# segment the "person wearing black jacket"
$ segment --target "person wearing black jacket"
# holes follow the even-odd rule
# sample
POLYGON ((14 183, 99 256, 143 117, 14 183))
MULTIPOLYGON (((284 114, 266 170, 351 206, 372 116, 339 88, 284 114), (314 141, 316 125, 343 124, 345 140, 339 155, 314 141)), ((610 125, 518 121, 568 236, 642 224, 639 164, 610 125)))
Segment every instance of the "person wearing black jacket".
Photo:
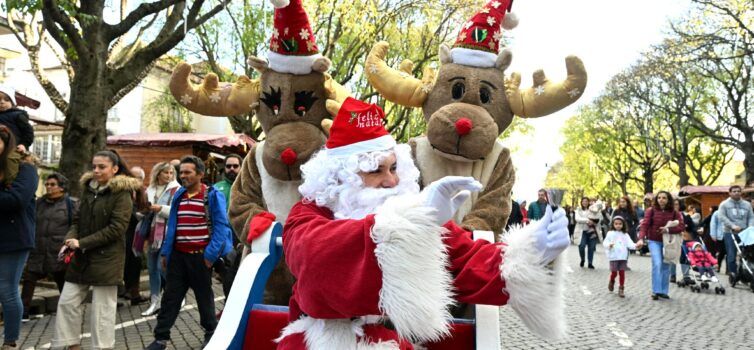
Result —
POLYGON ((511 212, 506 225, 506 230, 508 230, 511 226, 516 225, 523 225, 523 215, 521 209, 519 205, 516 201, 511 199, 511 212))
POLYGON ((34 131, 29 121, 28 114, 23 110, 17 108, 15 97, 15 89, 6 85, 0 85, 0 124, 7 126, 11 130, 15 137, 19 151, 24 152, 28 150, 34 140, 34 131))
MULTIPOLYGON (((685 204, 680 201, 677 198, 674 202, 674 209, 682 214, 685 227, 683 234, 682 248, 692 241, 698 241, 698 235, 696 232, 696 226, 694 223, 692 218, 685 212, 685 204)), ((685 280, 690 280, 689 276, 690 264, 684 252, 680 256, 680 261, 682 273, 685 280)), ((670 283, 676 283, 676 274, 675 263, 671 267, 670 283)))

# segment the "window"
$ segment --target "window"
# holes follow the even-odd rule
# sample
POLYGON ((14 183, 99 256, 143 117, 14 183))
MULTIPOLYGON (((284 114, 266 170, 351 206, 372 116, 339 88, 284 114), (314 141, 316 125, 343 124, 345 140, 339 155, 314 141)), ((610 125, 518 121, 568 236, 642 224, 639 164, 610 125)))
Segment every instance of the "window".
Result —
POLYGON ((58 163, 60 159, 62 150, 62 139, 60 135, 43 135, 35 137, 31 150, 39 157, 42 162, 49 164, 54 163, 58 163))
POLYGON ((107 122, 111 122, 116 123, 120 122, 120 119, 118 113, 118 108, 114 107, 108 111, 107 122))

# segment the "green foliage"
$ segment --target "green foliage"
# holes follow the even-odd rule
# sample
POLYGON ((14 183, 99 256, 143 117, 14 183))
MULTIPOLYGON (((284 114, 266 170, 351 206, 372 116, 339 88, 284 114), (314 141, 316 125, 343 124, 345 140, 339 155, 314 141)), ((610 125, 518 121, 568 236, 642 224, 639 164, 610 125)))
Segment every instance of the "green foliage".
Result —
POLYGON ((159 132, 170 132, 187 133, 194 132, 192 125, 193 118, 191 112, 176 101, 167 89, 163 93, 148 102, 145 108, 144 117, 152 118, 147 121, 147 123, 153 125, 156 123, 159 128, 159 132))

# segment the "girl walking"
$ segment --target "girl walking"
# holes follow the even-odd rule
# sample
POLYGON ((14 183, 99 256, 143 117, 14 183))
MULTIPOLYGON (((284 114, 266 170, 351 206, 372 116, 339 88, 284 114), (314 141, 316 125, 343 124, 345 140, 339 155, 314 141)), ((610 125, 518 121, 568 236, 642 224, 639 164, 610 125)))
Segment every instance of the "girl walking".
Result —
POLYGON ((629 249, 636 249, 635 243, 632 241, 627 232, 626 220, 620 216, 614 216, 611 223, 611 229, 607 234, 603 242, 606 251, 606 255, 609 261, 611 274, 608 285, 608 289, 611 293, 614 289, 616 275, 619 275, 619 282, 618 297, 624 297, 624 293, 625 271, 627 266, 628 252, 629 249))

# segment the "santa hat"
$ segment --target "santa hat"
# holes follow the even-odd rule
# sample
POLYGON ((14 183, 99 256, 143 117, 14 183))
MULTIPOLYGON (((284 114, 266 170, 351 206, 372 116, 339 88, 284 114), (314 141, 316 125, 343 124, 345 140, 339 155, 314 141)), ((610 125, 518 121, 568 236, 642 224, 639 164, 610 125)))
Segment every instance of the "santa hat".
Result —
POLYGON ((503 35, 503 29, 513 29, 518 23, 517 18, 510 12, 513 0, 493 0, 488 3, 467 22, 462 27, 458 37, 451 51, 453 63, 482 68, 494 68, 503 35))
POLYGON ((343 157, 377 151, 389 150, 396 146, 396 142, 383 125, 384 113, 381 108, 376 105, 363 102, 350 97, 345 100, 338 113, 334 119, 326 145, 327 155, 335 157, 343 157))
POLYGON ((15 95, 16 92, 14 88, 8 85, 0 84, 0 93, 2 93, 6 95, 10 98, 11 101, 14 108, 17 104, 16 100, 15 95))
POLYGON ((273 33, 270 42, 270 51, 268 55, 269 67, 276 72, 302 75, 311 73, 313 64, 315 60, 323 56, 319 53, 307 14, 302 5, 302 0, 271 0, 275 8, 273 33))

